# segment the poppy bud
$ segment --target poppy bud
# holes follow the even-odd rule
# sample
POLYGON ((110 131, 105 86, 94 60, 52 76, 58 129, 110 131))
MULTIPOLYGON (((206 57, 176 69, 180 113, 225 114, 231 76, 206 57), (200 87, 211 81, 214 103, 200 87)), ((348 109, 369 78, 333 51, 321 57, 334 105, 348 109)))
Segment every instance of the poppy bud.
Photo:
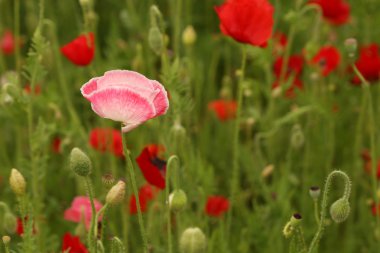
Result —
POLYGON ((206 238, 202 230, 196 227, 192 227, 194 228, 189 228, 184 231, 181 236, 180 241, 180 249, 182 253, 204 253, 206 250, 206 238))
POLYGON ((350 212, 350 206, 348 200, 344 198, 340 198, 331 205, 330 209, 330 213, 331 217, 336 223, 340 223, 346 220, 347 219, 350 212))
POLYGON ((3 235, 2 240, 5 245, 8 245, 10 243, 11 239, 9 236, 4 236, 3 235))
POLYGON ((320 194, 320 192, 321 192, 319 187, 315 186, 311 186, 313 187, 310 187, 309 191, 309 195, 314 199, 312 200, 317 200, 319 198, 320 194))
POLYGON ((149 31, 148 39, 149 43, 149 45, 154 52, 158 55, 160 55, 163 50, 164 46, 163 36, 162 35, 158 27, 156 26, 152 26, 149 31))
POLYGON ((169 197, 169 207, 171 211, 177 212, 182 211, 185 207, 187 203, 187 197, 184 191, 182 190, 176 190, 170 194, 169 197))
POLYGON ((190 46, 194 44, 196 40, 197 36, 197 35, 193 27, 194 26, 188 25, 183 32, 182 36, 182 40, 185 45, 190 46))
POLYGON ((118 183, 111 188, 106 197, 106 203, 114 205, 118 204, 123 201, 125 194, 125 184, 123 181, 119 181, 118 183))
POLYGON ((83 151, 78 148, 73 148, 70 155, 70 165, 71 169, 78 175, 81 176, 86 177, 91 173, 92 167, 91 162, 89 158, 83 151))
POLYGON ((9 180, 10 186, 13 191, 17 196, 21 196, 25 195, 26 183, 24 178, 22 174, 16 169, 12 169, 11 172, 10 178, 9 180))
POLYGON ((11 212, 7 211, 4 215, 3 226, 4 230, 9 233, 14 233, 17 227, 17 219, 11 212))
POLYGON ((347 39, 346 39, 344 43, 346 51, 347 52, 349 57, 352 58, 355 56, 357 49, 357 40, 354 38, 349 38, 347 39))

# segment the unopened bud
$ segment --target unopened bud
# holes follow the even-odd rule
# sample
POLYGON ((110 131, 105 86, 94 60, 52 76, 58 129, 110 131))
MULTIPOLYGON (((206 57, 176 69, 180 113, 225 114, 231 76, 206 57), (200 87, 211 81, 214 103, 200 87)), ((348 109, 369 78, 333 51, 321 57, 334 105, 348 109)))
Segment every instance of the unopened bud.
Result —
POLYGON ((11 212, 7 211, 6 213, 5 211, 3 223, 3 227, 6 232, 11 233, 11 234, 15 232, 17 227, 17 218, 11 212))
POLYGON ((348 200, 345 198, 340 198, 331 205, 330 209, 330 213, 331 217, 336 223, 340 223, 344 221, 348 218, 350 211, 350 206, 348 200))
POLYGON ((86 177, 91 173, 92 169, 92 167, 91 162, 89 158, 83 151, 78 148, 73 148, 70 155, 70 166, 73 171, 78 175, 81 176, 86 177))
POLYGON ((11 239, 9 236, 4 236, 3 235, 2 240, 5 245, 8 245, 10 243, 11 239))
POLYGON ((152 26, 149 31, 148 38, 150 48, 158 55, 159 55, 162 53, 164 46, 163 36, 162 35, 158 27, 156 26, 152 26))
POLYGON ((25 180, 22 174, 16 169, 12 169, 11 172, 11 174, 9 180, 10 186, 13 191, 17 196, 21 196, 25 195, 26 185, 26 184, 25 180))
POLYGON ((270 164, 268 165, 262 170, 261 175, 262 178, 266 178, 270 176, 270 174, 271 176, 273 172, 275 167, 274 166, 273 164, 270 164))
POLYGON ((186 207, 187 201, 187 197, 184 191, 182 190, 176 190, 170 194, 169 197, 169 207, 171 211, 177 212, 181 211, 186 207))
POLYGON ((123 181, 119 181, 118 183, 111 188, 106 197, 106 203, 114 205, 121 203, 123 201, 125 194, 125 184, 123 181))
POLYGON ((320 192, 321 192, 319 187, 317 186, 313 186, 311 187, 310 187, 309 191, 309 195, 313 198, 311 199, 317 200, 319 198, 320 194, 320 192))
POLYGON ((354 57, 357 51, 357 40, 354 38, 349 38, 347 39, 346 39, 344 43, 346 51, 347 52, 349 57, 352 58, 354 57))
POLYGON ((194 26, 188 25, 183 32, 182 36, 182 40, 184 44, 189 46, 194 44, 196 40, 197 36, 197 35, 193 27, 194 26))
POLYGON ((206 250, 206 238, 202 230, 196 227, 192 227, 194 228, 189 228, 184 231, 181 236, 180 241, 180 249, 182 253, 204 253, 206 250))

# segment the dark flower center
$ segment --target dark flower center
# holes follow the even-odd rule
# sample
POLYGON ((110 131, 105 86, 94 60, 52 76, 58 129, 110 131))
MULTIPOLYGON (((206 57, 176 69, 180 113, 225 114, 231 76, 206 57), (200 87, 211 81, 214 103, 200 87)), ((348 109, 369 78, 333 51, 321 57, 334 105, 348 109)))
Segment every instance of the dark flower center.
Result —
POLYGON ((166 161, 164 160, 162 160, 157 157, 154 157, 150 159, 151 163, 156 166, 159 170, 163 170, 164 169, 166 165, 166 161))

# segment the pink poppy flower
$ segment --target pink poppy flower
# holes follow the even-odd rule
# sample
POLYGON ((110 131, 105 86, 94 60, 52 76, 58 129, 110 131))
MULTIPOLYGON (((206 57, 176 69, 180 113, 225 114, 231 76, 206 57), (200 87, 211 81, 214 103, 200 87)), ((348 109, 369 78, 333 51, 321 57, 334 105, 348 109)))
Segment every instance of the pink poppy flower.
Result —
MULTIPOLYGON (((72 221, 78 223, 84 221, 86 228, 89 229, 91 223, 92 213, 91 207, 91 203, 89 198, 85 196, 77 196, 73 201, 70 208, 64 211, 64 219, 70 221, 72 221)), ((98 200, 94 199, 94 202, 96 211, 99 211, 102 207, 102 205, 98 200)), ((100 216, 99 220, 100 222, 101 218, 100 216)))
POLYGON ((127 132, 135 128, 142 123, 152 118, 165 114, 169 106, 168 96, 166 91, 162 85, 157 81, 151 80, 136 72, 125 70, 113 70, 106 72, 103 76, 93 78, 83 85, 81 89, 82 95, 91 102, 92 109, 101 117, 106 118, 124 123, 123 132, 127 132))
POLYGON ((5 30, 1 38, 0 39, 0 48, 4 55, 9 55, 13 53, 15 49, 15 39, 12 32, 9 30, 5 30))

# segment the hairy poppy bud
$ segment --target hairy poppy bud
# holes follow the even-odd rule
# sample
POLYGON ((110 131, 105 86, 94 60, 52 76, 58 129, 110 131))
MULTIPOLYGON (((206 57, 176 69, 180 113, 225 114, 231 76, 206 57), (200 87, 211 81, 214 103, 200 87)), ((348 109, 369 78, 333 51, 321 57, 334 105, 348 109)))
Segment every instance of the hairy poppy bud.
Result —
POLYGON ((16 169, 12 169, 11 172, 11 174, 9 180, 10 186, 13 191, 17 196, 21 196, 25 195, 26 183, 24 178, 22 174, 16 169))
POLYGON ((73 148, 70 155, 70 166, 71 168, 77 175, 85 177, 89 175, 91 173, 92 167, 91 162, 89 158, 83 151, 78 148, 73 148))
POLYGON ((125 184, 123 181, 119 181, 118 183, 111 188, 106 197, 106 203, 111 204, 113 205, 118 204, 124 199, 125 193, 125 184))
POLYGON ((320 192, 321 192, 319 187, 315 186, 311 186, 313 187, 310 187, 309 191, 309 195, 315 200, 317 200, 319 198, 320 194, 320 192))
POLYGON ((176 190, 170 194, 169 197, 169 207, 171 211, 177 212, 182 211, 185 207, 187 203, 187 197, 184 191, 182 190, 176 190))
POLYGON ((149 31, 148 37, 149 45, 154 52, 158 55, 159 55, 162 53, 164 46, 163 36, 162 35, 158 27, 159 26, 152 26, 149 31))
POLYGON ((354 38, 349 38, 347 39, 346 39, 344 43, 346 51, 347 52, 349 57, 352 58, 354 57, 357 51, 357 40, 354 38))
POLYGON ((340 198, 331 205, 330 209, 330 213, 331 217, 336 223, 340 223, 344 221, 348 218, 350 211, 350 206, 348 200, 344 198, 340 198))
POLYGON ((194 26, 188 25, 183 32, 182 36, 182 40, 184 44, 190 46, 194 44, 196 40, 197 36, 197 35, 193 27, 194 26))
POLYGON ((194 228, 189 228, 184 231, 181 236, 180 241, 180 249, 182 253, 204 253, 206 250, 206 238, 202 230, 196 227, 192 227, 194 228))
POLYGON ((11 212, 7 211, 4 215, 3 226, 4 230, 9 233, 14 233, 16 229, 17 225, 17 219, 11 212))

